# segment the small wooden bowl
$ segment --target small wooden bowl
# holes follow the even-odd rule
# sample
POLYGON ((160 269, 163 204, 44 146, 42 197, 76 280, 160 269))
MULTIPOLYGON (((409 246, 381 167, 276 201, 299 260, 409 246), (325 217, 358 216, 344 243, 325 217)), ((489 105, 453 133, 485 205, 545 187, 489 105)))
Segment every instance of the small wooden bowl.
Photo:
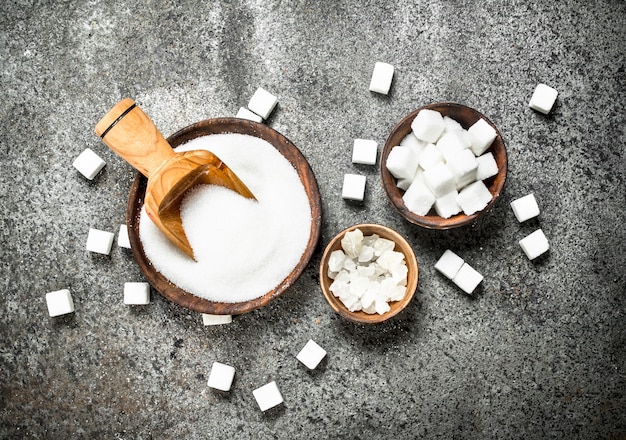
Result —
POLYGON ((346 319, 357 323, 370 324, 380 323, 389 319, 401 312, 411 301, 415 293, 418 282, 418 263, 411 246, 402 236, 395 231, 385 226, 374 224, 359 224, 346 229, 335 236, 327 246, 323 254, 320 266, 320 283, 323 294, 333 310, 346 319), (381 237, 394 241, 396 245, 394 250, 404 254, 408 270, 407 281, 407 288, 405 296, 399 301, 389 303, 391 310, 384 314, 369 314, 362 311, 351 312, 344 305, 329 289, 333 281, 328 275, 328 261, 331 253, 336 250, 341 249, 341 241, 346 233, 359 228, 365 236, 377 234, 381 237))
POLYGON ((503 190, 507 174, 508 162, 505 144, 501 135, 496 126, 487 118, 479 112, 469 107, 453 103, 435 103, 421 107, 407 115, 393 128, 384 145, 381 156, 380 169, 382 183, 389 200, 404 218, 414 224, 431 229, 450 229, 470 224, 486 213, 494 204, 503 190), (421 109, 429 109, 438 111, 444 116, 448 116, 456 120, 466 129, 482 118, 496 130, 497 136, 487 152, 492 152, 499 170, 497 175, 484 181, 492 195, 492 199, 484 209, 469 216, 461 213, 446 219, 439 217, 433 209, 425 216, 418 215, 410 211, 403 202, 404 191, 398 188, 396 178, 387 170, 386 162, 392 148, 398 145, 411 131, 411 124, 421 109))
POLYGON ((173 284, 151 264, 144 252, 139 233, 141 211, 144 201, 147 179, 138 173, 130 189, 126 215, 132 251, 141 271, 147 280, 159 293, 172 302, 196 312, 211 314, 234 315, 245 313, 264 306, 278 297, 294 284, 307 266, 319 240, 321 224, 321 199, 315 176, 306 159, 294 144, 281 134, 266 125, 238 118, 217 118, 198 122, 182 129, 170 136, 167 140, 173 148, 199 137, 213 134, 230 133, 246 134, 260 138, 270 143, 290 162, 297 172, 307 194, 310 203, 312 219, 309 240, 301 259, 288 276, 276 287, 262 296, 249 301, 233 303, 212 302, 192 294, 173 284))

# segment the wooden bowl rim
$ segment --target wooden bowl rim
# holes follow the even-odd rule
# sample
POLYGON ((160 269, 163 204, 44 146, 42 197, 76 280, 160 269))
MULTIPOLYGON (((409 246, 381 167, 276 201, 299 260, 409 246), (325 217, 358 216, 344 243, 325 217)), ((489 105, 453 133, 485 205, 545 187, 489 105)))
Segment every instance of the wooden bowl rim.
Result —
POLYGON ((315 250, 320 237, 322 212, 321 205, 321 197, 315 176, 307 160, 298 148, 287 138, 269 126, 252 121, 236 118, 214 118, 200 121, 183 128, 171 135, 167 140, 173 148, 195 138, 207 135, 229 133, 245 134, 257 137, 267 141, 279 151, 292 165, 296 170, 308 196, 311 209, 311 227, 309 239, 305 250, 300 260, 287 277, 277 286, 262 296, 248 301, 231 303, 210 301, 190 293, 173 284, 151 264, 144 251, 139 235, 139 219, 144 200, 147 180, 141 173, 137 173, 130 189, 126 217, 132 253, 142 273, 155 290, 172 302, 196 312, 220 315, 236 315, 246 313, 264 306, 281 295, 296 282, 307 266, 315 250))
POLYGON ((419 265, 411 245, 403 236, 396 231, 384 225, 367 223, 351 226, 336 234, 326 247, 321 260, 319 276, 321 289, 325 298, 333 310, 347 320, 362 324, 374 324, 381 323, 395 316, 405 309, 412 300, 416 292, 419 278, 419 265), (352 312, 347 309, 339 299, 332 294, 329 289, 331 282, 327 274, 328 268, 328 260, 331 252, 336 249, 339 242, 346 233, 356 229, 361 229, 365 236, 375 233, 384 238, 392 239, 396 244, 394 250, 403 251, 409 272, 414 271, 416 277, 408 277, 407 292, 402 300, 390 304, 391 310, 384 314, 368 314, 362 311, 352 312), (401 249, 403 244, 406 252, 401 249))
POLYGON ((382 184, 388 199, 396 210, 407 220, 416 225, 430 229, 450 229, 471 224, 491 209, 503 191, 508 170, 508 159, 505 142, 499 130, 493 122, 479 111, 461 104, 449 102, 436 102, 421 107, 411 112, 395 125, 386 140, 381 153, 380 172, 382 184), (459 121, 466 129, 475 122, 482 118, 496 130, 497 135, 495 140, 486 152, 492 152, 496 161, 499 170, 497 175, 486 180, 486 184, 492 195, 492 199, 484 209, 469 216, 461 213, 447 219, 434 215, 421 216, 412 212, 407 208, 402 199, 404 192, 396 186, 396 180, 386 168, 386 161, 391 150, 395 146, 411 131, 410 124, 419 112, 424 109, 438 110, 444 116, 453 111, 458 113, 462 112, 471 117, 471 123, 459 121))

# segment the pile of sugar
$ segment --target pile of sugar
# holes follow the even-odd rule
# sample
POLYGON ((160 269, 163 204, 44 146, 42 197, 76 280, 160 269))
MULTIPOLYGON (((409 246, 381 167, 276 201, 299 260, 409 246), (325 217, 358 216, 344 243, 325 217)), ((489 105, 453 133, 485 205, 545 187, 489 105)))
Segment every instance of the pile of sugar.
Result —
POLYGON ((177 151, 204 149, 211 151, 223 160, 251 190, 257 200, 246 199, 233 191, 216 185, 201 185, 190 191, 181 204, 181 219, 197 261, 193 261, 172 244, 156 227, 142 209, 140 220, 140 238, 146 255, 154 267, 172 283, 192 294, 215 302, 243 302, 262 296, 279 285, 298 263, 306 248, 310 235, 311 209, 306 192, 296 171, 288 160, 269 143, 259 138, 241 134, 228 133, 199 137, 179 147, 177 151))

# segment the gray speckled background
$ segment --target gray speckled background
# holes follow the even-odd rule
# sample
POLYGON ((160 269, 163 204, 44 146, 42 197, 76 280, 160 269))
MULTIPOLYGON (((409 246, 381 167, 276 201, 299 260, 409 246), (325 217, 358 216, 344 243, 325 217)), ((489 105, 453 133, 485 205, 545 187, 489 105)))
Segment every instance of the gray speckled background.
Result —
POLYGON ((159 438, 425 438, 626 439, 626 286, 625 209, 626 2, 620 1, 320 1, 22 1, 4 2, 0 16, 0 133, 0 222, 0 279, 3 283, 0 319, 0 438, 159 438), (229 326, 203 327, 200 315, 172 304, 153 291, 150 306, 126 307, 122 300, 123 282, 143 280, 130 252, 115 245, 110 256, 97 256, 84 250, 89 227, 115 232, 124 219, 128 190, 135 172, 94 136, 94 124, 119 98, 134 97, 166 136, 200 119, 234 115, 260 85, 278 96, 279 104, 267 123, 293 141, 306 156, 317 177, 325 212, 320 246, 298 283, 270 306, 235 318, 229 326), (473 226, 447 232, 425 231, 400 219, 383 194, 377 168, 350 164, 352 141, 358 137, 376 139, 381 147, 394 124, 415 108, 434 101, 455 101, 478 109, 498 126, 508 146, 510 170, 505 191, 493 210, 473 226), (329 308, 319 289, 317 271, 323 246, 341 229, 365 221, 391 226, 408 238, 420 262, 420 282, 414 300, 403 314, 382 325, 367 327, 345 322, 329 308), (474 298, 464 295, 434 270, 434 263, 446 248, 455 250, 486 277, 474 298), (523 254, 516 241, 541 226, 552 244, 549 255, 533 264, 523 254), (367 175, 367 194, 364 204, 347 204, 340 197, 342 175, 348 171, 367 175), (77 309, 73 315, 49 319, 44 298, 45 292, 69 287, 77 309), (237 372, 231 393, 216 392, 205 385, 213 360, 233 365, 237 372), (107 166, 92 182, 85 180, 70 164, 88 146, 106 160, 107 166), (526 104, 539 81, 560 91, 556 106, 548 117, 530 110, 526 104), (262 414, 250 391, 274 379, 284 395, 284 405, 262 414), (397 70, 389 96, 367 91, 375 61, 392 63, 397 70), (533 191, 543 211, 538 219, 519 225, 508 202, 533 191), (320 369, 309 373, 294 357, 310 337, 329 351, 320 369))

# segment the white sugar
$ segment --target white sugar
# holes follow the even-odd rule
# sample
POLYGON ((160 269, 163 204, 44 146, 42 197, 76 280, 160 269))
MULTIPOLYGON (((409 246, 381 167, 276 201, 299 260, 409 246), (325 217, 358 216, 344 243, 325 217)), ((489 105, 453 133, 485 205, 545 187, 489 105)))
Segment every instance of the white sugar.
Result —
POLYGON ((311 210, 306 192, 293 166, 268 142, 252 136, 231 133, 206 136, 195 139, 181 146, 177 151, 204 149, 212 151, 233 170, 255 195, 257 201, 247 199, 230 190, 214 185, 202 185, 191 191, 181 204, 181 219, 197 261, 193 261, 172 244, 154 225, 142 209, 140 221, 140 236, 145 253, 153 266, 175 285, 197 296, 219 302, 241 302, 260 297, 280 284, 299 262, 309 240, 311 221, 311 210))

